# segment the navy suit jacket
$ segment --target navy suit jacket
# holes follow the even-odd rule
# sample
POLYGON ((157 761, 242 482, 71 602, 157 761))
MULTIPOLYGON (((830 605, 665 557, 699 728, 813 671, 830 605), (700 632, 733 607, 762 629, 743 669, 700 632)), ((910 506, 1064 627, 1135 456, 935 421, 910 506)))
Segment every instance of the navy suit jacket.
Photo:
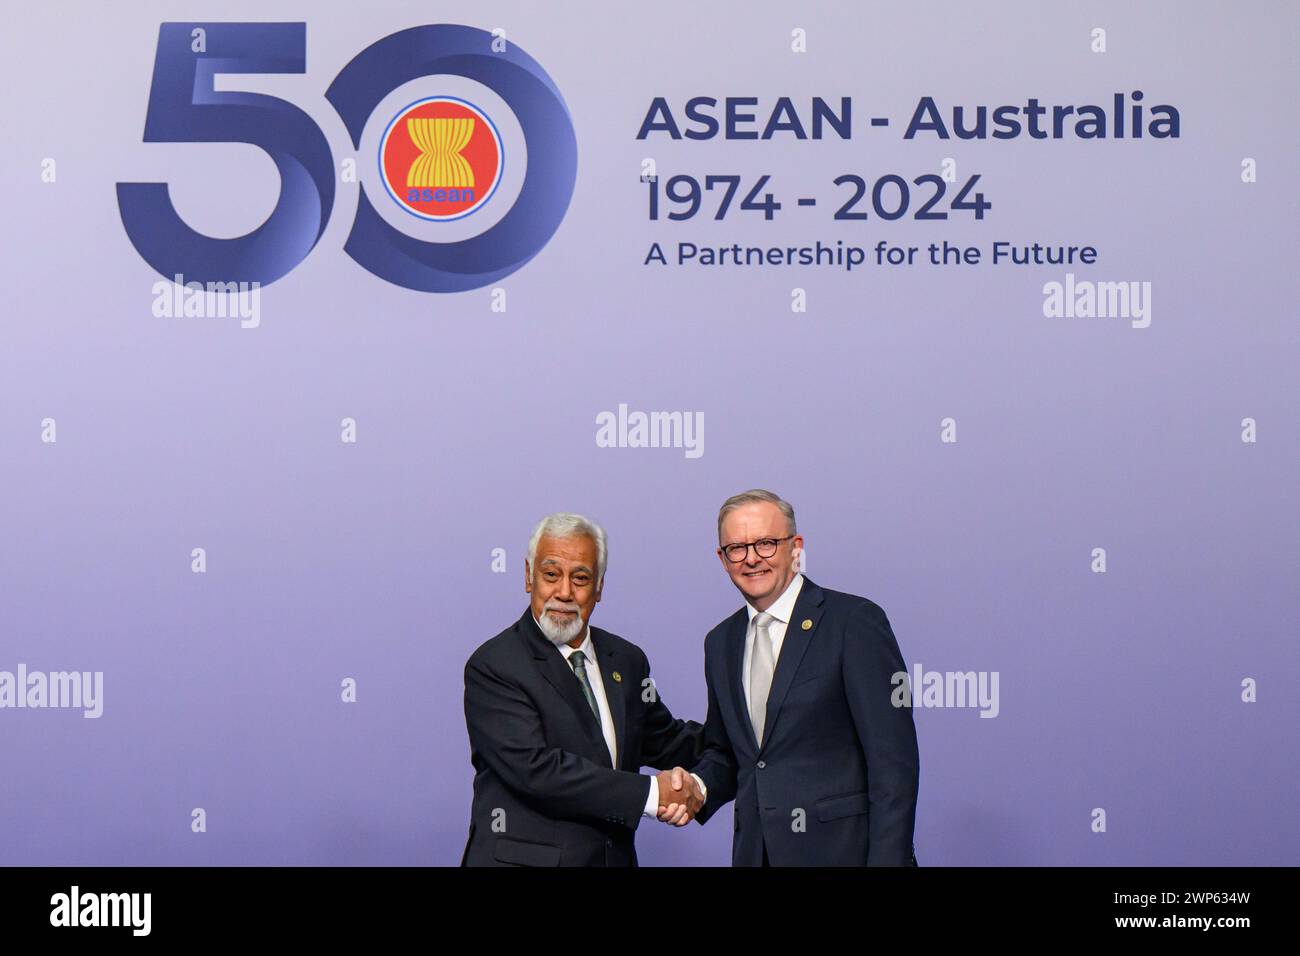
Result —
POLYGON ((703 823, 724 804, 735 799, 734 866, 760 866, 765 852, 771 865, 916 865, 913 841, 919 774, 919 755, 911 708, 892 706, 893 675, 907 670, 884 610, 868 599, 819 587, 805 577, 783 640, 767 703, 763 746, 758 747, 745 701, 742 674, 748 617, 744 607, 710 631, 705 640, 705 665, 708 696, 704 755, 694 768, 709 789, 706 804, 696 819, 703 823))
POLYGON ((641 648, 603 629, 591 627, 591 637, 616 732, 618 766, 614 768, 599 724, 569 663, 535 623, 530 608, 511 626, 479 647, 466 663, 464 706, 475 774, 470 829, 461 865, 606 866, 637 865, 633 839, 648 797, 648 777, 638 772, 643 765, 663 769, 694 764, 701 753, 703 728, 698 722, 674 719, 649 680, 649 663, 641 648))

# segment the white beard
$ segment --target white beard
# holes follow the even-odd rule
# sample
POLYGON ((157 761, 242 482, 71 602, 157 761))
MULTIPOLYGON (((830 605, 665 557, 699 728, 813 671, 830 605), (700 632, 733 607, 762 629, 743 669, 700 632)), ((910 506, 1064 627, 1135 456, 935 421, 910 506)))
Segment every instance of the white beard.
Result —
POLYGON ((565 623, 561 623, 554 619, 544 610, 538 621, 540 628, 548 639, 557 646, 568 644, 582 633, 585 625, 580 615, 575 615, 573 619, 565 623))

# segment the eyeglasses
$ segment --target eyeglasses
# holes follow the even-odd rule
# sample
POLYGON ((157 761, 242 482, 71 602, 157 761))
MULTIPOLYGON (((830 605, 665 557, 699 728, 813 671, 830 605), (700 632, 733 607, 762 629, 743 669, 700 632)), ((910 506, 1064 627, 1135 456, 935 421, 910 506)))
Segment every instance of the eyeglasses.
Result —
POLYGON ((742 543, 734 543, 723 546, 719 550, 730 563, 741 563, 747 558, 749 548, 753 547, 758 557, 763 558, 770 558, 774 556, 780 543, 792 539, 794 534, 779 538, 763 538, 754 542, 742 543))

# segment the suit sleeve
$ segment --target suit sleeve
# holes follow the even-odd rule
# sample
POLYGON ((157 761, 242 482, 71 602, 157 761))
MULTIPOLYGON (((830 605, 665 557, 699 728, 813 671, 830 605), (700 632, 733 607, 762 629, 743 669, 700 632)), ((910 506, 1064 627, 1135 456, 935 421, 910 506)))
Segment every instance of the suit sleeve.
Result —
POLYGON ((578 755, 547 744, 535 704, 521 687, 498 673, 487 663, 471 659, 465 668, 465 714, 472 751, 481 757, 510 789, 528 799, 544 813, 553 818, 579 820, 599 819, 636 829, 647 799, 648 779, 645 775, 606 768, 578 755))
POLYGON ((734 799, 737 791, 737 766, 733 750, 723 722, 712 677, 713 670, 710 666, 710 649, 706 641, 705 656, 705 672, 708 698, 706 719, 703 738, 703 753, 699 761, 690 769, 702 779, 707 789, 707 798, 703 807, 695 819, 702 824, 728 802, 734 799))
POLYGON ((865 604, 850 618, 844 643, 843 674, 845 694, 867 765, 870 839, 867 865, 912 865, 912 847, 919 779, 919 755, 911 706, 895 707, 892 701, 894 673, 906 673, 906 666, 884 611, 874 604, 865 604))
POLYGON ((649 661, 643 661, 644 672, 648 681, 642 681, 642 688, 654 690, 644 707, 641 765, 666 770, 679 766, 690 768, 698 759, 702 750, 704 726, 695 721, 674 718, 660 696, 658 687, 649 678, 649 661))

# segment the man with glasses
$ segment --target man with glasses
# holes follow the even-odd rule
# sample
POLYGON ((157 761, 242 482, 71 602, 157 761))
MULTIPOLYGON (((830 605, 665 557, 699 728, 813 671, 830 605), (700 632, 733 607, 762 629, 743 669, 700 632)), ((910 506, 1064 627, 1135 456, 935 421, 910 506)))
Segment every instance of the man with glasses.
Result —
MULTIPOLYGON (((917 865, 912 843, 918 790, 919 756, 910 706, 894 706, 895 674, 907 675, 905 665, 884 610, 866 598, 822 588, 797 570, 803 544, 791 505, 769 491, 751 490, 727 499, 718 513, 719 560, 746 602, 744 607, 715 627, 705 639, 705 666, 708 697, 704 754, 692 769, 704 784, 705 800, 695 817, 702 824, 726 802, 735 799, 734 866, 830 865, 917 865)), ((658 816, 674 824, 690 814, 687 808, 668 806, 658 816)))

